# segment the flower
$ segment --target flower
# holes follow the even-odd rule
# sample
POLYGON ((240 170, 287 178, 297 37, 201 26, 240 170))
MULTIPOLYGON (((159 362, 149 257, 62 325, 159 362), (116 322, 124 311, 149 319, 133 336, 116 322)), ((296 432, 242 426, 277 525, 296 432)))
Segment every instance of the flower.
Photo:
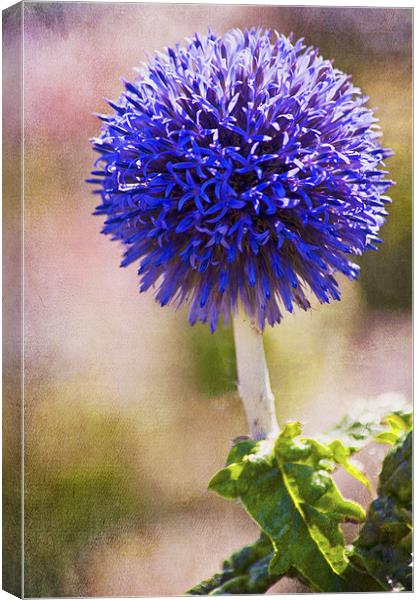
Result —
POLYGON ((100 155, 89 181, 98 185, 102 201, 95 214, 106 216, 103 232, 127 246, 121 267, 139 260, 140 292, 156 286, 156 298, 161 304, 190 302, 189 320, 208 322, 214 332, 220 315, 227 321, 239 302, 260 328, 280 322, 282 309, 292 312, 295 304, 305 310, 311 307, 306 293, 311 290, 321 303, 341 298, 335 273, 356 279, 359 268, 349 260, 380 242, 377 234, 387 214, 383 206, 391 200, 383 194, 393 182, 386 180, 381 161, 392 153, 379 145, 380 130, 366 99, 347 76, 318 54, 318 50, 271 31, 234 29, 221 38, 210 31, 204 38, 195 34, 186 44, 156 54, 140 69, 135 83, 124 81, 126 90, 117 103, 108 101, 115 113, 100 116, 104 123, 100 136, 91 142, 100 155))

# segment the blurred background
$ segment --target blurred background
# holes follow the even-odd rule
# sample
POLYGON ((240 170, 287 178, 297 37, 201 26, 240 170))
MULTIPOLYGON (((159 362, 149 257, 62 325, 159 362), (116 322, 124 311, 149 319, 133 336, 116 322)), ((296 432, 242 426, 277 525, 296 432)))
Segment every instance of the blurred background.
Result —
MULTIPOLYGON (((309 435, 333 425, 357 398, 370 398, 389 391, 411 396, 411 231, 412 12, 407 9, 262 7, 258 6, 73 3, 25 3, 25 362, 25 596, 176 595, 213 573, 231 551, 256 538, 256 530, 239 505, 222 500, 206 490, 210 477, 222 466, 233 438, 246 432, 246 422, 235 388, 235 361, 231 330, 221 328, 212 337, 205 326, 188 327, 186 309, 159 308, 150 293, 138 295, 136 268, 118 269, 121 248, 99 234, 102 220, 91 216, 96 201, 85 181, 95 157, 88 143, 101 126, 92 113, 109 110, 102 97, 117 99, 123 87, 119 77, 134 78, 133 68, 147 58, 145 53, 170 45, 195 32, 205 33, 209 25, 220 34, 233 27, 265 26, 303 38, 351 75, 377 109, 384 133, 384 145, 394 148, 395 156, 387 162, 391 178, 398 183, 391 191, 393 200, 380 251, 363 257, 361 283, 343 283, 343 301, 286 316, 282 324, 266 332, 265 342, 279 420, 300 419, 309 435)), ((366 504, 370 500, 366 492, 339 474, 345 494, 366 504)), ((384 449, 372 447, 364 457, 371 477, 375 478, 384 449)), ((295 583, 282 580, 272 591, 297 591, 295 583)))

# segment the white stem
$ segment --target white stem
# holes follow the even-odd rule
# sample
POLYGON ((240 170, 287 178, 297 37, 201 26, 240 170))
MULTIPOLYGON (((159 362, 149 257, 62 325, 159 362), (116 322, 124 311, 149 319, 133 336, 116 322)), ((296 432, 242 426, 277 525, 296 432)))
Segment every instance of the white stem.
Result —
POLYGON ((233 314, 233 325, 236 355, 238 382, 238 391, 244 405, 248 422, 250 436, 254 439, 262 439, 278 435, 279 429, 278 423, 276 418, 274 396, 272 392, 265 356, 262 333, 255 322, 247 317, 243 310, 239 309, 237 314, 233 314))

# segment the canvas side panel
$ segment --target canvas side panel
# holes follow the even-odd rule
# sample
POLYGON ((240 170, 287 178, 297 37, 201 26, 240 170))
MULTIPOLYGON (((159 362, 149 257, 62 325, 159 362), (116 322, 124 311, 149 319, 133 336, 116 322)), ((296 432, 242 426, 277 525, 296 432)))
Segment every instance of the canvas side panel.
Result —
POLYGON ((3 11, 2 15, 3 37, 3 249, 3 438, 3 562, 2 572, 3 590, 22 598, 23 573, 22 568, 22 366, 22 168, 21 164, 22 152, 22 42, 23 4, 19 3, 3 11))

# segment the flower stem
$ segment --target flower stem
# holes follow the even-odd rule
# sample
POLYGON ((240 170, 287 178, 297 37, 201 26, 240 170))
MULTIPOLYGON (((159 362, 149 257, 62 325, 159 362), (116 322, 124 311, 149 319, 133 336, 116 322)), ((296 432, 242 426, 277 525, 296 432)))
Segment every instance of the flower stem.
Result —
POLYGON ((238 391, 244 405, 248 423, 250 437, 254 439, 262 439, 276 436, 280 430, 276 418, 274 396, 272 392, 265 356, 262 333, 255 322, 247 317, 241 308, 237 313, 233 315, 233 324, 238 381, 238 391))

